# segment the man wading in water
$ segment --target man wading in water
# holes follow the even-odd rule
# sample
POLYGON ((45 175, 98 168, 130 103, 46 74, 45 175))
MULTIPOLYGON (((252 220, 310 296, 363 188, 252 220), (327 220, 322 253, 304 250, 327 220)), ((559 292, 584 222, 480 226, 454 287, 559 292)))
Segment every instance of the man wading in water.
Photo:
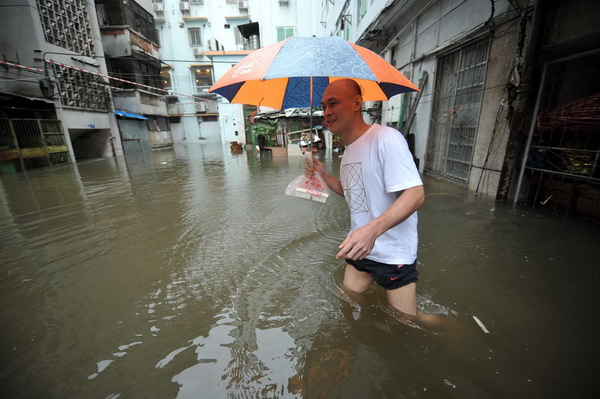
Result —
POLYGON ((376 124, 369 125, 364 122, 362 115, 362 99, 360 86, 354 80, 342 79, 330 83, 322 97, 323 116, 330 130, 340 137, 345 149, 340 168, 340 179, 326 173, 323 164, 313 157, 313 167, 308 161, 305 170, 307 176, 312 177, 316 171, 322 176, 329 188, 346 199, 351 215, 351 231, 341 244, 336 257, 347 261, 343 282, 343 287, 351 293, 363 293, 375 281, 385 289, 387 301, 395 309, 407 315, 416 316, 416 282, 418 278, 416 259, 418 242, 417 229, 417 211, 424 202, 424 191, 421 179, 405 140, 397 130, 376 124))

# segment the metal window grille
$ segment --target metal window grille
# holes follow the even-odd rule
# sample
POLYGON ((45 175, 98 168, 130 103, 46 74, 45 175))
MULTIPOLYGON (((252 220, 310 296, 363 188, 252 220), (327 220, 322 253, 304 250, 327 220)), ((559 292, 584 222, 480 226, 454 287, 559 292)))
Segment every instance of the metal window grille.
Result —
POLYGON ((109 110, 109 104, 110 100, 105 80, 101 77, 65 67, 55 64, 51 64, 57 81, 59 97, 62 105, 68 107, 105 111, 109 110))
POLYGON ((147 39, 158 44, 158 36, 157 31, 154 26, 154 19, 151 13, 144 9, 141 5, 134 1, 112 0, 95 0, 99 19, 101 25, 105 26, 126 25, 130 26, 133 30, 141 34, 147 39))
POLYGON ((54 164, 69 162, 69 155, 64 134, 59 120, 33 119, 0 119, 0 162, 12 164, 16 170, 20 171, 31 168, 47 166, 54 164))
POLYGON ((589 53, 577 55, 553 62, 545 66, 541 88, 538 94, 539 110, 524 147, 524 160, 515 198, 520 199, 533 207, 544 207, 550 210, 554 216, 574 214, 596 221, 600 220, 600 80, 597 72, 600 67, 600 50, 589 53))
POLYGON ((44 32, 46 42, 53 44, 86 56, 94 56, 94 48, 86 0, 72 0, 68 1, 58 0, 37 0, 38 7, 42 28, 44 32))
POLYGON ((484 90, 485 79, 489 57, 489 39, 486 38, 439 58, 437 65, 432 122, 432 128, 428 145, 427 159, 425 170, 437 174, 464 182, 468 181, 472 161, 481 104, 484 90))

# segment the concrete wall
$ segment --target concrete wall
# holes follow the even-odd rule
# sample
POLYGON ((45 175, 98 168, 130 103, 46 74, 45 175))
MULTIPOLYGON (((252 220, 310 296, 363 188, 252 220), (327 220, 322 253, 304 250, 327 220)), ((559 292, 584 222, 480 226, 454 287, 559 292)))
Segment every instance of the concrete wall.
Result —
POLYGON ((494 39, 491 46, 489 63, 486 76, 486 89, 482 103, 471 171, 468 183, 469 189, 488 195, 495 195, 500 181, 500 173, 504 161, 509 133, 509 125, 506 119, 509 99, 506 88, 515 57, 518 41, 518 20, 512 23, 512 30, 506 25, 507 33, 494 39))
POLYGON ((242 105, 222 103, 219 106, 219 123, 221 127, 221 137, 224 142, 236 141, 240 143, 246 143, 245 134, 245 123, 243 109, 242 105))

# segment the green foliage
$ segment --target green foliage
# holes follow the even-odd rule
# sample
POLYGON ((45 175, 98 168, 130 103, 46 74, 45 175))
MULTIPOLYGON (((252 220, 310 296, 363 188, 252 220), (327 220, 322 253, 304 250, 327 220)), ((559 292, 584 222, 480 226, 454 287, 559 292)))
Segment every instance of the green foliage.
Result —
POLYGON ((275 143, 270 138, 275 135, 277 130, 277 121, 260 121, 252 125, 252 130, 254 137, 261 136, 265 138, 266 143, 270 146, 275 143))

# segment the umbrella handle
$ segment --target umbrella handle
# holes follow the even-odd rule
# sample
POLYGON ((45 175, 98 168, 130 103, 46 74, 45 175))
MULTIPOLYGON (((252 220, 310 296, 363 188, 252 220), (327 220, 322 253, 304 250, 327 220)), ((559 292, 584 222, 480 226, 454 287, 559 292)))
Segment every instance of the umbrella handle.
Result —
POLYGON ((312 152, 311 150, 307 150, 307 151, 303 153, 303 155, 309 162, 311 167, 312 165, 313 167, 312 152))

